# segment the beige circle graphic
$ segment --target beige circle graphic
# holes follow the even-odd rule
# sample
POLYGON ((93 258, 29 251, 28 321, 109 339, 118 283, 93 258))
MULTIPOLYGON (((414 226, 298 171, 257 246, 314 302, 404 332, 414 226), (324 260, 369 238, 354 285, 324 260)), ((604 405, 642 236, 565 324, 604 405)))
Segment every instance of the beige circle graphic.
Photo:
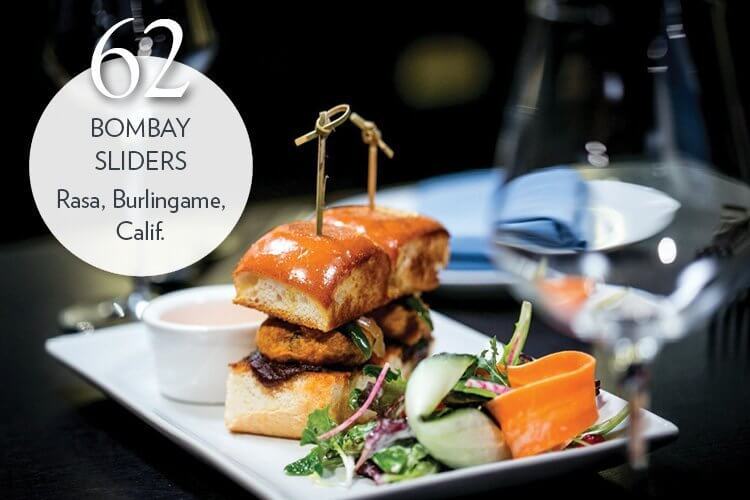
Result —
MULTIPOLYGON (((124 99, 108 99, 95 89, 90 69, 78 75, 60 90, 46 108, 35 130, 30 153, 30 180, 34 198, 40 213, 53 235, 71 252, 89 264, 109 272, 133 276, 151 276, 175 271, 195 263, 213 250, 226 238, 242 214, 249 195, 253 172, 251 144, 242 118, 230 100, 216 84, 199 72, 178 62, 172 62, 159 84, 161 88, 177 87, 190 82, 183 98, 146 98, 142 96, 164 68, 165 58, 139 57, 140 77, 136 90, 124 99)), ((102 64, 103 82, 113 94, 123 93, 130 81, 127 65, 119 58, 102 64)))

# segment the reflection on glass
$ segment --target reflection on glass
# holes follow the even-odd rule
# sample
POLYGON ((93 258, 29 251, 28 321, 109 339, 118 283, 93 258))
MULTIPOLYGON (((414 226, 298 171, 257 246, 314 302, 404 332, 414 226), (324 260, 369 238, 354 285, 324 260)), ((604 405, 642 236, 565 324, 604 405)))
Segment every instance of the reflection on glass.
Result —
POLYGON ((677 254, 677 248, 675 243, 673 239, 668 237, 663 237, 659 242, 657 246, 657 250, 659 259, 663 264, 670 264, 674 262, 676 258, 677 254))

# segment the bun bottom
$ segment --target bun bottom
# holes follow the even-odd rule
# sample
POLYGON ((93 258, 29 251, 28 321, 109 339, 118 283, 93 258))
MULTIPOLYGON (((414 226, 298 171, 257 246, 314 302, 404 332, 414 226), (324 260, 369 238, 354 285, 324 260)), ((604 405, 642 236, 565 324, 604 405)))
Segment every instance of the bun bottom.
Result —
POLYGON ((315 410, 329 406, 331 417, 340 422, 351 414, 347 403, 349 394, 359 376, 359 370, 348 371, 302 372, 285 381, 266 385, 256 375, 246 359, 230 366, 230 372, 228 376, 225 406, 225 426, 233 432, 259 434, 263 435, 299 439, 306 425, 308 415, 315 410))
MULTIPOLYGON (((228 377, 225 407, 225 425, 229 431, 237 433, 247 433, 286 438, 299 439, 307 423, 308 415, 318 409, 328 406, 331 417, 337 422, 342 422, 354 412, 347 405, 351 390, 361 384, 363 379, 360 368, 356 368, 351 371, 326 371, 320 372, 306 371, 298 374, 287 380, 270 385, 265 384, 256 376, 247 358, 231 365, 228 377)), ((402 370, 403 376, 408 376, 422 357, 414 357, 406 361, 402 360, 403 348, 399 346, 388 346, 385 359, 395 368, 402 370)))

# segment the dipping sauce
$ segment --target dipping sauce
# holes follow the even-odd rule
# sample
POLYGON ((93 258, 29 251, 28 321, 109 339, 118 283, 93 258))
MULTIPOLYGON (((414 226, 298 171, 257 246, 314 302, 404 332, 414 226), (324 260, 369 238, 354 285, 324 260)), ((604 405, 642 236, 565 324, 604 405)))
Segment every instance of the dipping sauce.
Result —
POLYGON ((167 322, 185 325, 200 326, 225 326, 259 322, 267 318, 265 314, 254 309, 238 305, 226 300, 202 302, 174 307, 165 311, 160 315, 160 319, 167 322))
POLYGON ((255 350, 257 332, 266 315, 254 309, 234 305, 232 301, 236 293, 234 285, 226 284, 190 288, 161 295, 150 302, 143 312, 142 319, 146 327, 154 357, 154 365, 159 391, 167 397, 181 401, 205 404, 223 404, 225 400, 228 365, 242 359, 255 350))

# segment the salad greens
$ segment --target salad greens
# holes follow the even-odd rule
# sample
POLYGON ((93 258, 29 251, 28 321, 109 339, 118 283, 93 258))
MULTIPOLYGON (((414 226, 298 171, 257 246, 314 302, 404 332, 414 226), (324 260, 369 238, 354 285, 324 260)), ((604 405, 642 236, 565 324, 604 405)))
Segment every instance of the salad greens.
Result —
MULTIPOLYGON (((490 340, 490 349, 482 351, 477 358, 476 370, 473 374, 497 383, 507 386, 509 385, 506 375, 500 371, 498 367, 501 360, 499 355, 498 342, 494 336, 490 340)), ((506 347, 500 344, 504 352, 506 347)))
MULTIPOLYGON (((458 468, 512 458, 501 430, 483 406, 510 389, 506 368, 528 362, 531 358, 523 354, 531 320, 531 303, 523 302, 513 335, 506 346, 491 337, 489 347, 477 356, 466 354, 437 354, 420 363, 407 384, 400 371, 374 365, 363 366, 362 373, 368 382, 352 390, 348 402, 354 414, 339 425, 331 418, 327 407, 310 413, 299 444, 312 446, 307 455, 285 467, 287 475, 330 477, 344 469, 346 473, 345 485, 350 484, 355 474, 370 478, 379 484, 408 480, 439 472, 446 467, 458 468), (375 414, 375 420, 357 424, 354 420, 375 414)), ((572 440, 571 446, 587 446, 601 441, 627 418, 627 406, 611 418, 591 427, 572 440)), ((428 309, 417 296, 403 298, 404 304, 418 312, 420 318, 433 328, 428 309)), ((360 327, 354 322, 342 327, 357 345, 373 350, 360 327)))
POLYGON ((518 321, 515 325, 515 329, 510 342, 505 347, 503 355, 503 364, 506 366, 513 366, 519 364, 520 356, 526 341, 530 327, 532 308, 531 303, 527 301, 523 301, 518 321))
POLYGON ((451 393, 447 397, 454 396, 457 392, 464 396, 472 396, 471 400, 475 400, 481 403, 493 398, 497 396, 498 394, 490 390, 479 387, 473 387, 467 386, 466 380, 459 380, 453 388, 451 393))
POLYGON ((359 452, 364 445, 364 438, 374 426, 375 422, 369 422, 351 427, 346 433, 342 433, 325 440, 319 440, 318 436, 334 428, 336 424, 330 416, 328 407, 314 411, 309 415, 306 427, 303 431, 300 443, 301 445, 312 444, 316 445, 306 456, 286 466, 284 471, 290 475, 297 475, 302 476, 314 474, 324 477, 339 467, 344 466, 348 462, 353 462, 350 456, 359 452))
MULTIPOLYGON (((575 439, 573 440, 576 442, 584 440, 588 436, 595 436, 602 437, 608 434, 617 428, 629 415, 629 407, 625 404, 615 415, 610 418, 592 426, 575 439)), ((589 444, 585 442, 578 444, 589 444)))
POLYGON ((425 447, 412 439, 411 443, 395 444, 373 454, 371 460, 384 473, 375 481, 379 483, 391 483, 411 479, 438 472, 438 464, 429 455, 425 447))
MULTIPOLYGON (((386 375, 379 394, 369 408, 380 416, 394 416, 398 409, 396 406, 402 401, 406 387, 406 381, 402 376, 400 370, 389 370, 386 375)), ((369 383, 363 388, 353 388, 349 396, 348 402, 350 409, 355 410, 362 406, 369 395, 373 387, 373 383, 369 383)), ((382 368, 375 365, 364 365, 362 375, 373 378, 377 377, 382 368)))
POLYGON ((350 483, 356 469, 366 469, 360 466, 369 460, 380 470, 369 468, 369 475, 379 483, 411 479, 436 472, 439 466, 427 453, 426 449, 414 439, 405 420, 382 419, 352 426, 344 432, 335 435, 325 440, 320 440, 318 436, 334 428, 336 424, 330 417, 328 407, 310 413, 300 443, 301 445, 314 444, 314 448, 304 457, 287 465, 284 470, 288 475, 299 476, 315 475, 321 478, 326 478, 334 475, 337 469, 345 467, 347 476, 344 484, 350 483), (360 459, 355 467, 355 460, 360 459))
POLYGON ((515 325, 515 329, 510 341, 507 345, 500 344, 494 336, 490 340, 490 349, 482 351, 477 358, 477 369, 473 375, 478 378, 487 380, 509 387, 508 379, 502 367, 519 365, 523 362, 522 352, 527 339, 531 321, 532 307, 528 301, 523 301, 518 321, 515 325))

